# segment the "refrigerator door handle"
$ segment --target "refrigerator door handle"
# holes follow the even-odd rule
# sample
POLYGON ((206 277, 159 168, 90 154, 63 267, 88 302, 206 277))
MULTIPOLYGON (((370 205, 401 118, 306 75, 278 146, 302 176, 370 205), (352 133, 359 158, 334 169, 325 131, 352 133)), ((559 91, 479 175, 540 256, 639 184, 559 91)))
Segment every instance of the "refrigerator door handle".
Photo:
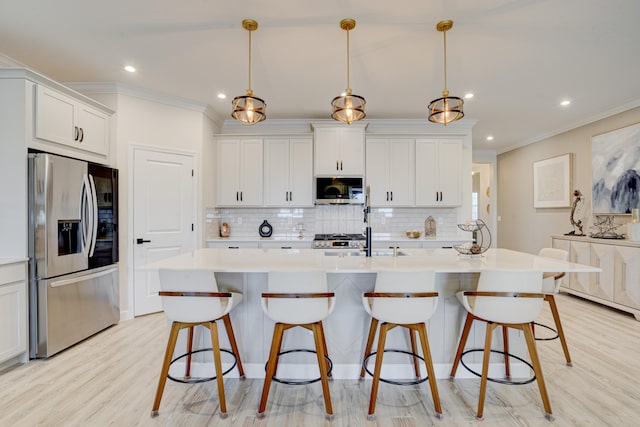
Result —
POLYGON ((88 176, 90 184, 91 206, 90 212, 91 210, 92 229, 91 233, 90 246, 89 257, 92 257, 94 254, 96 244, 97 236, 98 220, 98 216, 97 197, 95 184, 93 176, 90 173, 88 176))
POLYGON ((119 269, 116 267, 109 269, 99 272, 90 274, 83 276, 75 277, 71 279, 66 279, 54 281, 48 285, 53 288, 67 285, 76 284, 78 283, 79 279, 83 280, 88 280, 104 276, 109 275, 117 271, 119 269))
POLYGON ((91 233, 93 230, 92 226, 93 222, 93 213, 92 209, 89 209, 90 197, 90 185, 88 175, 83 175, 83 181, 81 193, 81 198, 80 213, 83 244, 83 251, 87 257, 90 250, 92 237, 91 233))

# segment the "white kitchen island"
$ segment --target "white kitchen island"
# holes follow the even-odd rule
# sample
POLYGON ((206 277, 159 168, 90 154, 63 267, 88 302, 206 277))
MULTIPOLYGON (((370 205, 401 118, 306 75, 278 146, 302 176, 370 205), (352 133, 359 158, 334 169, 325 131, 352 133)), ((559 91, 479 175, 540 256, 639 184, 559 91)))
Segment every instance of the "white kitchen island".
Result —
MULTIPOLYGON (((477 274, 486 269, 536 270, 543 272, 599 272, 598 268, 502 249, 491 249, 481 256, 461 256, 453 249, 402 249, 397 257, 386 255, 363 257, 349 251, 327 251, 316 249, 214 249, 206 248, 150 264, 147 269, 171 268, 176 269, 208 269, 214 271, 221 289, 235 289, 244 295, 241 304, 232 311, 231 316, 247 378, 263 378, 273 329, 273 322, 262 313, 260 295, 267 290, 267 271, 321 269, 328 272, 329 291, 335 292, 337 301, 334 312, 324 322, 325 331, 329 353, 334 365, 333 378, 358 378, 370 320, 362 305, 361 294, 374 288, 376 271, 385 270, 402 271, 420 269, 433 269, 436 273, 436 289, 439 293, 438 309, 428 324, 428 333, 437 378, 447 378, 466 313, 454 294, 461 290, 473 290, 477 281, 477 274)), ((279 363, 278 376, 288 378, 309 378, 317 375, 315 356, 303 352, 285 355, 279 363)), ((383 365, 383 377, 412 378, 411 360, 406 356, 388 352, 383 365)), ((313 348, 313 340, 306 329, 296 328, 285 333, 282 349, 313 348)), ((392 331, 387 340, 387 348, 410 349, 408 335, 400 328, 392 331)), ((510 340, 510 352, 528 360, 523 337, 511 331, 510 340)), ((482 348, 484 341, 484 325, 479 325, 470 336, 467 347, 482 348)), ((200 359, 192 369, 193 374, 209 375, 212 369, 206 359, 200 359)), ((513 362, 512 376, 528 376, 528 367, 513 362)), ((202 347, 210 346, 207 333, 199 330, 196 341, 202 347)), ((480 363, 481 353, 466 360, 473 366, 480 363)), ((501 359, 496 357, 491 369, 502 369, 501 359)), ((176 354, 183 353, 184 346, 179 342, 176 354)), ((470 375, 463 369, 458 369, 458 376, 470 375)), ((173 368, 181 372, 177 362, 173 368)), ((222 346, 228 348, 228 343, 223 340, 222 346)), ((304 293, 304 282, 299 290, 304 293)), ((502 342, 496 337, 495 342, 502 342)))

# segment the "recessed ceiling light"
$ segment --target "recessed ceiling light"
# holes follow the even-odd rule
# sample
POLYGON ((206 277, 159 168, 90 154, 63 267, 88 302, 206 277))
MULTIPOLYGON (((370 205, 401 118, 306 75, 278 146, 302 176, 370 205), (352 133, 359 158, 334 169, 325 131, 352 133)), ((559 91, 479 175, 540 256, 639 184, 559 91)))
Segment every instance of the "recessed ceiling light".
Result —
POLYGON ((123 68, 128 72, 132 73, 136 72, 136 68, 130 65, 127 65, 123 68))
POLYGON ((489 141, 493 141, 494 139, 494 137, 490 135, 486 137, 486 140, 489 141))
POLYGON ((560 102, 560 105, 563 106, 567 106, 571 104, 571 101, 569 100, 564 100, 560 102))
POLYGON ((464 95, 465 99, 470 99, 474 97, 474 94, 472 93, 467 93, 464 95))
POLYGON ((217 96, 219 99, 226 99, 226 97, 227 97, 225 93, 218 93, 217 96))

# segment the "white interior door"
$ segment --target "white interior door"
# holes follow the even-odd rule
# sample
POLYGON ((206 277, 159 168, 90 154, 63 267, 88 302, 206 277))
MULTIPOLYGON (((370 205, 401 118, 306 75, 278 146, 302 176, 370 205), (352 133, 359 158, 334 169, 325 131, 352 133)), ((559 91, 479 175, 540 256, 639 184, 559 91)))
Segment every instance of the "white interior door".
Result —
POLYGON ((159 281, 157 272, 144 271, 139 268, 146 264, 194 250, 196 241, 195 224, 195 180, 193 176, 194 156, 155 151, 135 148, 134 152, 133 179, 133 208, 134 222, 133 226, 134 252, 134 315, 137 316, 162 310, 160 299, 157 294, 159 290, 159 281))

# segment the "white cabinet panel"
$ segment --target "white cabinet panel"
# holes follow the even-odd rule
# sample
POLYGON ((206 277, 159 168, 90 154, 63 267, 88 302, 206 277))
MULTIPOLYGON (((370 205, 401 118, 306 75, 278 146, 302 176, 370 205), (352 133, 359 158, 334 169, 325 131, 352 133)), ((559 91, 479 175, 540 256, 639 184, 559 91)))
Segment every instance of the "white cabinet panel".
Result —
POLYGON ((299 139, 264 139, 264 162, 265 168, 264 191, 265 206, 313 206, 312 193, 312 186, 313 144, 311 139, 303 138, 299 139))
MULTIPOLYGON (((590 265, 591 261, 591 257, 590 244, 587 242, 572 241, 570 247, 570 253, 569 258, 571 262, 582 264, 590 265)), ((589 293, 590 289, 590 273, 570 273, 569 283, 571 288, 582 292, 589 293)))
POLYGON ((0 265, 0 363, 26 352, 27 348, 27 303, 26 266, 24 262, 10 264, 0 265))
POLYGON ((216 141, 217 147, 217 180, 216 187, 217 205, 222 206, 262 206, 263 152, 262 139, 231 139, 221 138, 216 141))
POLYGON ((614 299, 614 259, 615 247, 610 245, 591 244, 590 265, 602 268, 602 272, 598 273, 590 273, 589 288, 589 293, 598 297, 611 301, 614 299))
POLYGON ((109 151, 109 114, 91 107, 78 100, 49 88, 39 83, 36 90, 35 117, 35 138, 64 145, 103 156, 107 156, 109 151))
POLYGON ((432 139, 417 139, 416 144, 415 166, 416 182, 415 198, 417 206, 458 206, 462 204, 461 183, 462 142, 458 140, 432 139))
POLYGON ((314 127, 314 134, 315 158, 315 175, 364 175, 365 170, 364 147, 364 127, 314 127))
POLYGON ((640 309, 640 248, 617 246, 615 249, 614 272, 615 278, 614 301, 621 304, 632 307, 636 309, 640 309))
POLYGON ((366 143, 366 183, 371 187, 371 202, 373 206, 411 206, 415 204, 414 198, 415 190, 415 164, 414 139, 385 139, 369 138, 366 143))

